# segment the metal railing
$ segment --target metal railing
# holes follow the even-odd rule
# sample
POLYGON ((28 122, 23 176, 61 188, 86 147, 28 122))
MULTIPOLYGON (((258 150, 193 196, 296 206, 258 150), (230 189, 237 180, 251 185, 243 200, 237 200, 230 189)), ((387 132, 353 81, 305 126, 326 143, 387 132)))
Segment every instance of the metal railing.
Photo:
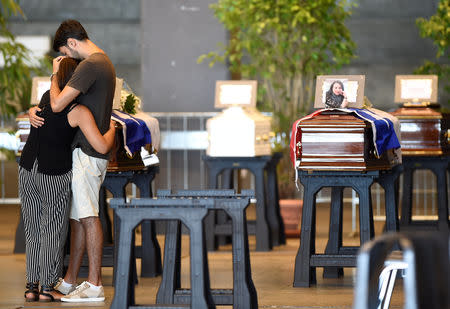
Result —
POLYGON ((161 137, 161 143, 158 155, 160 162, 160 172, 158 176, 155 180, 155 187, 162 189, 207 189, 207 172, 202 157, 206 152, 208 144, 208 135, 206 129, 206 121, 210 118, 216 115, 216 113, 149 113, 149 115, 158 119, 160 127, 161 137))

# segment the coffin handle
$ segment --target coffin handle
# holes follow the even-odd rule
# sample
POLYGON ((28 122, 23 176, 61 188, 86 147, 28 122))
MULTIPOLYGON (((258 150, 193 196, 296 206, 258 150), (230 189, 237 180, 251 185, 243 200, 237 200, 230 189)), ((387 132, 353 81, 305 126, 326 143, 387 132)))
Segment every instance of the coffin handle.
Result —
POLYGON ((297 148, 297 156, 300 157, 301 153, 301 149, 302 145, 301 142, 299 142, 296 144, 297 148))

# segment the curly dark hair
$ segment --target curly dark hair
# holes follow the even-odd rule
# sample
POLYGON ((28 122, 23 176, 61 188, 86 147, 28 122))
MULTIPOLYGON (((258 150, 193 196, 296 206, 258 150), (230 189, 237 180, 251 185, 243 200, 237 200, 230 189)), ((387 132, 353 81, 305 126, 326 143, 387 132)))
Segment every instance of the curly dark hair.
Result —
POLYGON ((67 45, 67 40, 70 38, 76 39, 81 41, 89 38, 87 34, 81 23, 76 20, 69 19, 62 22, 55 34, 53 45, 53 49, 55 52, 59 52, 59 48, 67 45))

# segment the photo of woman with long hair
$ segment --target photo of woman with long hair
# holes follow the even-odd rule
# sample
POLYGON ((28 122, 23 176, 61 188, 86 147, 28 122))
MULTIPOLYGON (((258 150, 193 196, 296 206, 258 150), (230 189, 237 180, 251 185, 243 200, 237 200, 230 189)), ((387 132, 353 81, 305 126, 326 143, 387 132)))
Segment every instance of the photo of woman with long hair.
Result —
POLYGON ((337 80, 333 82, 332 82, 328 91, 326 92, 325 105, 326 108, 345 108, 348 106, 347 95, 344 90, 344 85, 341 81, 337 80))

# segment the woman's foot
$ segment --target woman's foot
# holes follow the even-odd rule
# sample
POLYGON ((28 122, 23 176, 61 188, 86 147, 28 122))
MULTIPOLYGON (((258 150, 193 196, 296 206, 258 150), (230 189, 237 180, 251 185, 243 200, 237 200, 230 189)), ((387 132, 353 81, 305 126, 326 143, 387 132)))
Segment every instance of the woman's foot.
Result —
POLYGON ((53 286, 41 286, 41 289, 39 293, 39 301, 42 302, 48 302, 61 301, 61 298, 65 296, 57 290, 54 290, 53 286))
POLYGON ((27 282, 26 286, 26 290, 24 294, 25 300, 27 302, 33 302, 38 300, 39 298, 39 282, 34 283, 30 282, 27 282))

